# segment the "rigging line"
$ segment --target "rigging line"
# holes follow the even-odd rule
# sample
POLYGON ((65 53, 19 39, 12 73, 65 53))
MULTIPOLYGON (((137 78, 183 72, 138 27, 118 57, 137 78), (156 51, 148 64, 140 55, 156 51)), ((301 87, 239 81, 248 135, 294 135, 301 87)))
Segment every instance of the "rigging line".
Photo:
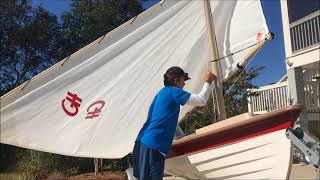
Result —
POLYGON ((163 0, 160 5, 161 6, 164 4, 165 0, 163 0))
POLYGON ((24 89, 29 83, 32 79, 33 78, 29 79, 26 83, 21 89, 21 90, 25 90, 24 89))
POLYGON ((61 66, 63 66, 71 56, 70 54, 62 63, 61 66))
POLYGON ((107 34, 104 34, 100 39, 98 42, 99 45, 103 39, 104 39, 107 34))
POLYGON ((134 20, 135 21, 139 14, 135 16, 130 23, 131 24, 133 24, 134 20))
MULTIPOLYGON (((217 119, 216 112, 216 108, 215 99, 216 99, 215 95, 216 95, 214 90, 212 86, 214 85, 211 84, 211 89, 212 103, 214 104, 212 104, 214 112, 214 121, 218 120, 217 119)), ((210 82, 212 83, 214 82, 210 82)))
POLYGON ((215 98, 216 100, 215 94, 213 90, 213 88, 211 88, 212 102, 214 104, 212 104, 214 116, 214 120, 211 120, 212 124, 213 123, 217 121, 217 114, 216 109, 215 98))
MULTIPOLYGON (((215 119, 210 121, 215 121, 213 122, 212 122, 213 124, 216 120, 217 121, 216 105, 215 103, 216 95, 216 94, 213 88, 214 88, 213 86, 213 82, 211 82, 211 89, 212 103, 214 116, 213 118, 215 119)), ((210 71, 209 67, 211 64, 211 62, 208 62, 207 65, 207 71, 210 71)))
POLYGON ((243 68, 241 72, 230 87, 227 91, 226 90, 225 96, 228 95, 231 90, 235 84, 239 79, 245 70, 247 66, 251 63, 254 58, 262 47, 262 46, 258 48, 258 49, 255 53, 251 59, 253 59, 249 61, 243 68))
POLYGON ((210 61, 213 62, 218 61, 227 57, 232 56, 247 49, 252 47, 260 43, 260 41, 256 42, 256 43, 246 47, 235 52, 222 57, 212 60, 210 61))
POLYGON ((187 122, 188 118, 186 114, 185 126, 184 129, 184 133, 187 134, 187 122))

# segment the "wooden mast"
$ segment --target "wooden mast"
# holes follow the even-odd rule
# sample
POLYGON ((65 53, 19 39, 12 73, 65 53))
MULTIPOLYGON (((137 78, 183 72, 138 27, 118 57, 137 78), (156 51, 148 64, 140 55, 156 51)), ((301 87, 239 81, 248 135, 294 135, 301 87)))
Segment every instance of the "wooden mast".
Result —
MULTIPOLYGON (((218 52, 216 44, 216 39, 215 34, 211 11, 210 4, 209 0, 204 0, 204 6, 206 22, 206 26, 208 38, 209 50, 209 56, 210 60, 217 59, 218 59, 218 52)), ((219 118, 221 120, 226 119, 226 113, 224 100, 223 95, 223 87, 220 70, 219 63, 220 62, 215 61, 213 62, 212 63, 212 72, 215 76, 214 84, 214 88, 217 99, 219 118)))

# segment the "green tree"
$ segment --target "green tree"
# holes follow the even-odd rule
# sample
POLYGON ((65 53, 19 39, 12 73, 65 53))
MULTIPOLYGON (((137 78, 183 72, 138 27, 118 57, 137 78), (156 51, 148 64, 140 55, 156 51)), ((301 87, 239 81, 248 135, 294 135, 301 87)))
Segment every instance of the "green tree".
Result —
POLYGON ((29 178, 34 179, 45 179, 49 174, 57 172, 61 173, 67 176, 71 175, 75 175, 80 173, 91 172, 93 171, 92 158, 83 158, 67 156, 43 152, 32 150, 19 151, 21 152, 17 155, 19 159, 17 162, 17 171, 22 175, 29 178))
POLYGON ((228 81, 224 83, 224 94, 226 94, 224 97, 226 104, 226 106, 227 116, 230 117, 241 114, 247 112, 248 112, 248 103, 247 99, 249 95, 252 95, 246 90, 248 89, 257 88, 257 86, 253 85, 252 80, 256 78, 261 72, 265 67, 266 66, 260 66, 262 67, 257 67, 249 68, 249 69, 245 71, 240 76, 240 72, 236 74, 232 77, 228 81))
POLYGON ((1 95, 12 89, 27 80, 31 78, 56 62, 59 57, 57 57, 58 46, 60 34, 60 28, 57 21, 57 17, 55 15, 51 14, 40 6, 32 8, 29 1, 7 0, 2 0, 0 3, 0 38, 0 60, 1 58, 0 71, 1 95))
POLYGON ((107 0, 103 1, 91 0, 73 0, 70 11, 65 13, 62 17, 63 30, 64 36, 64 42, 63 47, 65 56, 68 56, 76 51, 81 48, 112 30, 130 19, 134 17, 143 11, 140 1, 134 0, 107 0))
MULTIPOLYGON (((258 76, 265 67, 261 66, 262 67, 254 67, 250 68, 242 73, 242 75, 240 71, 234 75, 223 84, 224 88, 224 93, 223 91, 224 96, 225 104, 227 115, 227 117, 231 117, 237 115, 248 112, 248 103, 247 99, 250 94, 247 89, 253 88, 257 88, 251 81, 258 76)), ((207 105, 203 107, 197 107, 188 113, 186 115, 180 124, 183 130, 188 133, 194 132, 197 129, 208 125, 218 121, 216 106, 213 102, 215 102, 210 95, 207 105)))

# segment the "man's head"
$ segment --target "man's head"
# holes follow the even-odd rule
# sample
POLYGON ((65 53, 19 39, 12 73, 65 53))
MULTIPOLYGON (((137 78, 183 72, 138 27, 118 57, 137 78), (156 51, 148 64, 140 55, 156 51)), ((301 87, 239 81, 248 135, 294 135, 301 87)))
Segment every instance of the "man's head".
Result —
POLYGON ((173 86, 184 89, 183 88, 185 84, 184 81, 189 80, 188 74, 183 71, 180 67, 174 66, 168 69, 164 75, 164 85, 167 86, 173 86))

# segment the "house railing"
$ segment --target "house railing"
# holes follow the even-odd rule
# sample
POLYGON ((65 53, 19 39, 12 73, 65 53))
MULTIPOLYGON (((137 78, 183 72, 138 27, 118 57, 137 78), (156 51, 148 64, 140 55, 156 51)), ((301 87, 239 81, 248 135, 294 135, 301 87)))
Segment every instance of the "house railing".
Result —
POLYGON ((304 50, 310 47, 313 47, 320 44, 320 11, 317 11, 301 19, 290 24, 290 34, 291 38, 292 52, 294 53, 301 50, 304 50))
MULTIPOLYGON (((288 86, 287 82, 282 82, 276 84, 265 86, 258 89, 247 89, 252 94, 248 98, 248 111, 250 112, 261 113, 271 111, 285 107, 289 105, 291 100, 289 95, 287 86, 288 86)), ((316 113, 320 112, 320 69, 308 69, 303 72, 304 85, 305 105, 307 112, 312 113, 316 113)))
POLYGON ((306 81, 305 84, 305 102, 307 109, 308 112, 320 112, 320 83, 316 81, 306 81))
POLYGON ((305 93, 305 106, 307 107, 307 111, 310 112, 320 112, 320 70, 318 69, 308 69, 303 72, 304 85, 305 93))
POLYGON ((287 82, 281 82, 283 83, 279 83, 272 85, 265 86, 261 88, 257 89, 248 89, 249 92, 253 94, 248 97, 248 111, 257 113, 262 112, 271 111, 285 107, 289 105, 288 93, 287 86, 287 82))

